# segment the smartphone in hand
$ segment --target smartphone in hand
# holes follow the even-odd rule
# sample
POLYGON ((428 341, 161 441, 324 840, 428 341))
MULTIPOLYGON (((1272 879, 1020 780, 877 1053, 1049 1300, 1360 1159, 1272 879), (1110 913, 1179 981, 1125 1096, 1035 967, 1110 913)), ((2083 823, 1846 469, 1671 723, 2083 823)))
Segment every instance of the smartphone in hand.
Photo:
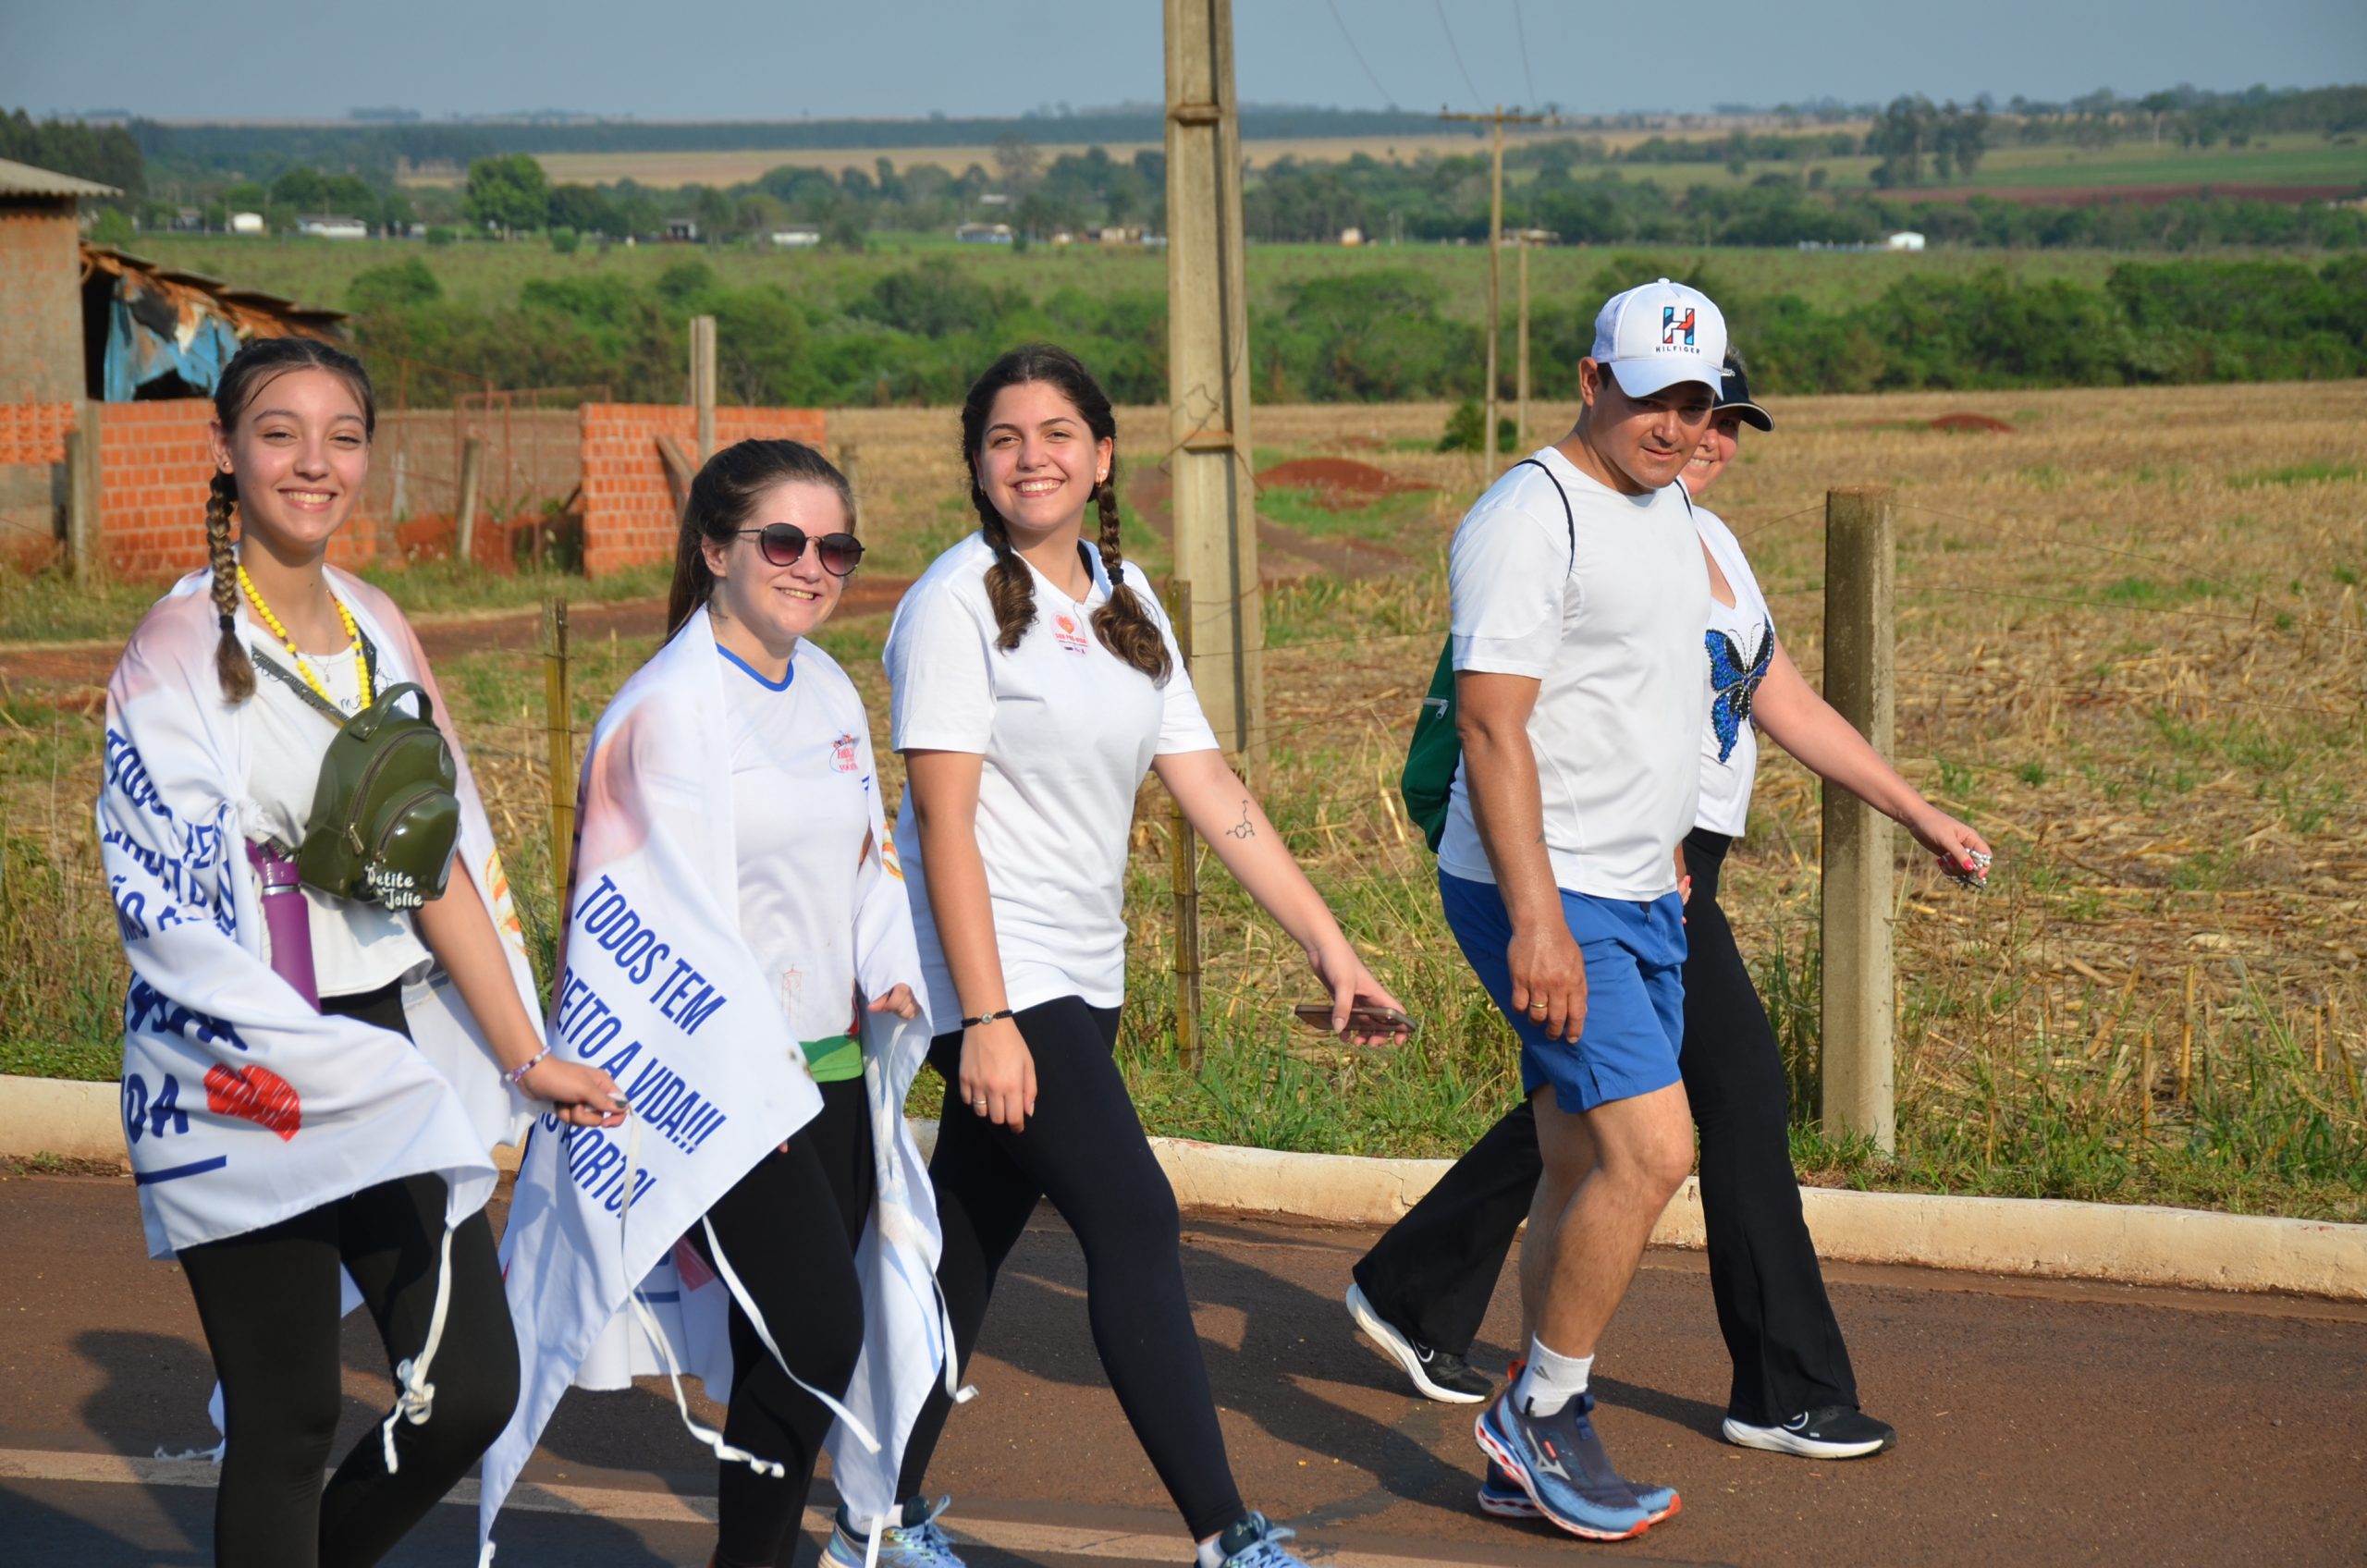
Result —
MULTIPOLYGON (((1417 1032, 1417 1023, 1403 1011, 1360 1000, 1352 1006, 1345 1034, 1355 1035, 1397 1035, 1409 1038, 1417 1032)), ((1327 1001, 1298 1005, 1294 1013, 1300 1023, 1318 1033, 1332 1034, 1333 1004, 1327 1001)))

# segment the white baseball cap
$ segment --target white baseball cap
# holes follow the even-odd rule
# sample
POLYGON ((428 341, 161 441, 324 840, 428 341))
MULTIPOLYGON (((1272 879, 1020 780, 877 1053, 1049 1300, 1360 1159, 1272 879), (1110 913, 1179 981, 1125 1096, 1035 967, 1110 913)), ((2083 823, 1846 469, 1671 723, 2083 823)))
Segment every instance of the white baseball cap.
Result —
POLYGON ((1721 310, 1702 292, 1663 278, 1613 295, 1598 314, 1591 357, 1610 369, 1621 388, 1631 398, 1645 398, 1684 381, 1699 382, 1714 395, 1720 390, 1722 367, 1727 347, 1727 330, 1721 310))

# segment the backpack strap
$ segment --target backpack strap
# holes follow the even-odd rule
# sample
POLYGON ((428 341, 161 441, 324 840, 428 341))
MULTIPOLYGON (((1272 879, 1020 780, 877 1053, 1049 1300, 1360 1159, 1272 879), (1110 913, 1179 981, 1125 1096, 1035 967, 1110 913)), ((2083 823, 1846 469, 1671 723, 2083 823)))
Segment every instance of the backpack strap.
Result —
POLYGON ((1512 466, 1534 466, 1546 475, 1554 487, 1564 508, 1570 548, 1570 566, 1575 569, 1575 525, 1574 513, 1566 492, 1548 465, 1532 457, 1512 466))
MULTIPOLYGON (((299 698, 341 730, 351 717, 324 697, 298 674, 289 670, 276 659, 250 648, 250 660, 259 670, 290 689, 299 698)), ((377 686, 380 666, 377 649, 365 633, 356 627, 363 659, 373 677, 372 685, 377 686)), ((377 692, 367 693, 374 699, 377 692)))

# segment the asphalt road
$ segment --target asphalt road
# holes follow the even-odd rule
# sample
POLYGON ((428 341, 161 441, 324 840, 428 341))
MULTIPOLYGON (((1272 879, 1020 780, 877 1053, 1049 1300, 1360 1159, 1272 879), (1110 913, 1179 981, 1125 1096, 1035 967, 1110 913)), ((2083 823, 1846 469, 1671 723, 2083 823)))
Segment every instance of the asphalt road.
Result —
MULTIPOLYGON (((1413 1400, 1392 1367, 1356 1338, 1338 1301, 1363 1233, 1187 1219, 1186 1269, 1232 1456, 1245 1496, 1342 1568, 1564 1562, 1589 1552, 1657 1564, 2355 1563, 2367 1560, 2367 1309, 2316 1302, 2035 1282, 1907 1269, 1834 1267, 1830 1280, 1869 1409, 1899 1426, 1901 1448, 1872 1462, 1822 1464, 1735 1450, 1716 1439, 1727 1371, 1698 1255, 1651 1256, 1598 1364, 1602 1431, 1623 1468, 1679 1488, 1686 1511, 1639 1541, 1604 1549, 1477 1513, 1470 1410, 1413 1400)), ((14 1263, 0 1290, 0 1564, 202 1564, 212 1498, 204 1467, 147 1464, 148 1455, 212 1441, 202 1411, 211 1371, 178 1270, 143 1260, 133 1194, 121 1178, 23 1177, 0 1180, 0 1224, 14 1263)), ((1012 1259, 972 1375, 982 1397, 954 1415, 932 1479, 976 1568, 1189 1560, 1180 1526, 1100 1378, 1085 1317, 1083 1264, 1073 1239, 1047 1211, 1012 1259)), ((658 1389, 570 1396, 528 1476, 543 1510, 508 1516, 499 1567, 703 1563, 714 1476, 658 1389)), ((388 1396, 375 1341, 360 1327, 347 1335, 348 1436, 361 1434, 388 1396)), ((472 1507, 444 1507, 391 1562, 470 1563, 472 1507)), ((1478 1360, 1500 1366, 1515 1328, 1503 1292, 1478 1360)))

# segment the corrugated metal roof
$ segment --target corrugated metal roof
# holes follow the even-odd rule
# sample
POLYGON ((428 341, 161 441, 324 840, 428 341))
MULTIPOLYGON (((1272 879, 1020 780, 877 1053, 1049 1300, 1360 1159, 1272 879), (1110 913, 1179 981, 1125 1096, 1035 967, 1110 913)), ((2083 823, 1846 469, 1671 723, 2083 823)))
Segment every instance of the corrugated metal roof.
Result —
POLYGON ((0 159, 0 196, 42 196, 67 198, 120 196, 122 192, 116 188, 6 159, 0 159))

